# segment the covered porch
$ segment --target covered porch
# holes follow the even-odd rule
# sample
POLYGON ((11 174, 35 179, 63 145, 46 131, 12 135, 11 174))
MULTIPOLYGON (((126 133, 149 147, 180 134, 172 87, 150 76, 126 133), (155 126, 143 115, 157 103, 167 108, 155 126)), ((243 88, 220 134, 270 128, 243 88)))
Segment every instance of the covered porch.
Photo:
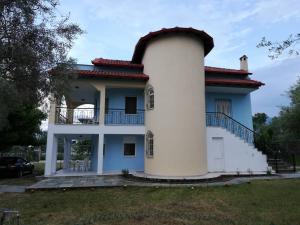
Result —
POLYGON ((78 176, 101 175, 106 175, 121 174, 123 170, 128 170, 128 172, 144 172, 144 134, 135 134, 139 132, 133 131, 132 134, 116 134, 113 132, 106 134, 101 133, 95 134, 48 134, 47 149, 51 149, 46 154, 45 176, 78 176))
POLYGON ((99 148, 99 137, 103 139, 103 135, 95 134, 54 134, 48 135, 47 149, 49 149, 46 154, 46 158, 45 173, 46 176, 72 176, 91 175, 102 174, 102 154, 100 158, 98 153, 103 151, 103 147, 99 148), (57 163, 61 161, 64 163, 57 163))

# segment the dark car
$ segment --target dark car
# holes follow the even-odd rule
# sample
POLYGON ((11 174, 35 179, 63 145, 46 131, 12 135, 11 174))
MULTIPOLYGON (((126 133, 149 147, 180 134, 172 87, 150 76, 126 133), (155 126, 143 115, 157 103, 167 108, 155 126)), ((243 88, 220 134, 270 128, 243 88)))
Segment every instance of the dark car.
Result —
POLYGON ((22 174, 28 173, 32 173, 34 168, 34 165, 26 160, 20 157, 1 157, 0 160, 0 175, 4 176, 11 175, 16 175, 20 177, 24 175, 22 174))

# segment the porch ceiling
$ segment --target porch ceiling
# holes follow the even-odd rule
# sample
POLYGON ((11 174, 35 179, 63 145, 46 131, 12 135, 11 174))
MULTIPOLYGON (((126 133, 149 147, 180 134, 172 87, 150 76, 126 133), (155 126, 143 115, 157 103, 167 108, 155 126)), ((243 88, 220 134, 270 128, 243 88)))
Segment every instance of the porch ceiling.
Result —
POLYGON ((93 136, 98 136, 95 134, 56 134, 57 137, 68 138, 72 140, 76 139, 77 140, 84 140, 89 139, 89 141, 92 137, 93 136))
POLYGON ((68 96, 68 100, 77 105, 86 104, 94 104, 96 93, 97 95, 97 91, 95 87, 86 82, 85 82, 76 81, 71 83, 71 90, 68 96))

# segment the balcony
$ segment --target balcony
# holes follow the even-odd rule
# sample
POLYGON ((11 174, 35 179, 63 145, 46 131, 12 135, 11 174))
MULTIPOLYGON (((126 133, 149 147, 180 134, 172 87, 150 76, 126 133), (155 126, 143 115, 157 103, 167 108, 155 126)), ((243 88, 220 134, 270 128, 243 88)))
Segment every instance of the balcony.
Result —
POLYGON ((105 124, 110 125, 143 125, 144 123, 144 110, 140 109, 137 109, 136 112, 137 113, 131 114, 126 113, 125 109, 108 109, 105 115, 105 124))
POLYGON ((67 124, 80 125, 80 124, 89 125, 87 124, 94 125, 99 124, 99 109, 97 108, 74 108, 60 107, 56 107, 55 116, 55 123, 58 124, 67 124))
MULTIPOLYGON (((55 124, 64 125, 99 125, 99 120, 100 110, 97 108, 74 108, 60 107, 56 107, 55 114, 55 124)), ((125 109, 108 109, 105 114, 104 121, 105 125, 144 125, 144 110, 138 108, 135 113, 132 114, 126 113, 125 109)))

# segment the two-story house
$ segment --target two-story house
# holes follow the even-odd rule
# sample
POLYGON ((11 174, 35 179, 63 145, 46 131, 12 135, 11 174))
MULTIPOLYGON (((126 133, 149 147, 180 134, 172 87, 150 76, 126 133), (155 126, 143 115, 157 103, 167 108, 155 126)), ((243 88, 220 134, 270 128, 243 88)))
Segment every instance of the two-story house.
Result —
POLYGON ((50 109, 45 170, 45 175, 50 176, 58 174, 66 175, 103 174, 121 173, 122 169, 127 169, 131 172, 140 172, 146 175, 179 177, 186 176, 199 176, 214 172, 223 173, 265 173, 268 166, 265 156, 253 146, 252 118, 250 93, 264 84, 251 79, 246 56, 240 58, 240 69, 228 69, 205 66, 205 57, 214 47, 213 38, 203 31, 190 28, 175 27, 152 32, 141 38, 136 45, 131 61, 116 60, 97 58, 92 61, 92 65, 76 65, 70 93, 66 98, 66 106, 55 105, 57 101, 52 99, 50 109), (89 139, 91 145, 85 167, 75 167, 72 163, 72 147, 74 140, 89 139), (57 171, 58 140, 63 140, 63 170, 57 171), (87 108, 81 106, 88 104, 87 108))

